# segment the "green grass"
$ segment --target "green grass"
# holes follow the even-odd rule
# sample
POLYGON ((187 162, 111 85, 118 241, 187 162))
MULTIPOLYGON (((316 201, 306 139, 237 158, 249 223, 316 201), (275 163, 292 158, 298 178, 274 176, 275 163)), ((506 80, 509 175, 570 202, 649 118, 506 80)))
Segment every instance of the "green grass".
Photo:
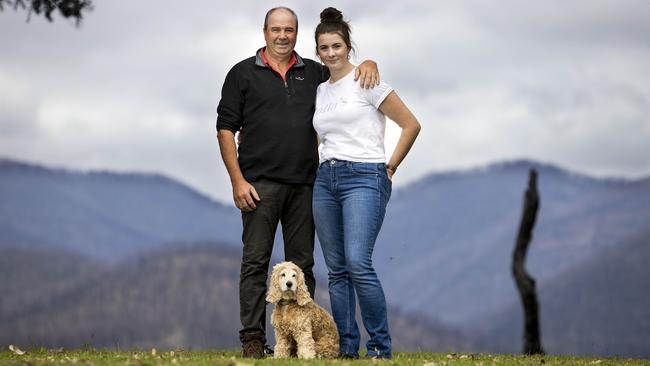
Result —
POLYGON ((177 350, 173 351, 143 351, 139 350, 129 351, 116 351, 89 349, 75 350, 59 350, 37 349, 27 350, 23 356, 4 348, 0 353, 0 365, 119 365, 123 366, 168 365, 172 366, 189 365, 229 366, 276 365, 337 365, 344 366, 367 365, 411 365, 415 366, 472 365, 490 366, 495 365, 595 365, 601 366, 610 365, 650 365, 650 360, 559 356, 533 356, 511 355, 423 353, 397 352, 392 360, 317 360, 305 361, 294 359, 277 360, 273 359, 257 360, 239 358, 239 352, 234 350, 194 351, 177 350))

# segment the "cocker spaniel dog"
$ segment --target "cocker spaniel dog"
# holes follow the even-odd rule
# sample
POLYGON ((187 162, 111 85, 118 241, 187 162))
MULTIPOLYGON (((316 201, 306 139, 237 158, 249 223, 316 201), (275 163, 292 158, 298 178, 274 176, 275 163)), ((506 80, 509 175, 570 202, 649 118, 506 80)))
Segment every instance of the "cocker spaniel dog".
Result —
POLYGON ((301 359, 322 358, 336 358, 339 353, 339 337, 334 320, 330 314, 312 300, 306 286, 302 270, 292 262, 283 262, 274 266, 266 299, 269 303, 276 304, 270 319, 275 331, 276 344, 274 354, 274 358, 285 358, 294 355, 301 359))

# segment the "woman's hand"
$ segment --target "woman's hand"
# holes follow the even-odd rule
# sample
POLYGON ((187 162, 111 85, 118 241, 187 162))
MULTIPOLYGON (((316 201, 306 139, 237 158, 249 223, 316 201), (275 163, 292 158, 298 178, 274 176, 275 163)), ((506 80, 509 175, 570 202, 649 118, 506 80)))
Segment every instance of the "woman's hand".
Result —
POLYGON ((396 167, 395 167, 391 165, 386 165, 386 169, 389 180, 393 181, 392 180, 392 178, 396 171, 396 167))

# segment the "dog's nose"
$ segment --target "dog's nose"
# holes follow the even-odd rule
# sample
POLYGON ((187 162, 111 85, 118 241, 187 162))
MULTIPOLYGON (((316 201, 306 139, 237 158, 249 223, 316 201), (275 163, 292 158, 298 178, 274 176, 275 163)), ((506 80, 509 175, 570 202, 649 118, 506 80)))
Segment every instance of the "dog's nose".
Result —
POLYGON ((293 284, 292 282, 287 282, 286 284, 287 288, 291 288, 293 284))

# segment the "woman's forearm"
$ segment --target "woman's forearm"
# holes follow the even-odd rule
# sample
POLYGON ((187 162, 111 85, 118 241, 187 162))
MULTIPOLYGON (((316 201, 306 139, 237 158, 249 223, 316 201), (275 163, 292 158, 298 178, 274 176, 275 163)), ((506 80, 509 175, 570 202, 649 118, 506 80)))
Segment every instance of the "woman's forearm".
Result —
POLYGON ((415 123, 403 128, 402 129, 397 145, 392 155, 387 164, 387 168, 392 169, 392 173, 394 174, 397 168, 405 158, 412 147, 419 133, 421 128, 419 124, 416 120, 415 123))
POLYGON ((397 168, 409 152, 414 142, 420 131, 421 127, 416 118, 395 92, 393 90, 386 98, 379 107, 380 111, 397 124, 402 130, 396 147, 392 155, 387 164, 387 168, 390 178, 395 173, 397 168))

